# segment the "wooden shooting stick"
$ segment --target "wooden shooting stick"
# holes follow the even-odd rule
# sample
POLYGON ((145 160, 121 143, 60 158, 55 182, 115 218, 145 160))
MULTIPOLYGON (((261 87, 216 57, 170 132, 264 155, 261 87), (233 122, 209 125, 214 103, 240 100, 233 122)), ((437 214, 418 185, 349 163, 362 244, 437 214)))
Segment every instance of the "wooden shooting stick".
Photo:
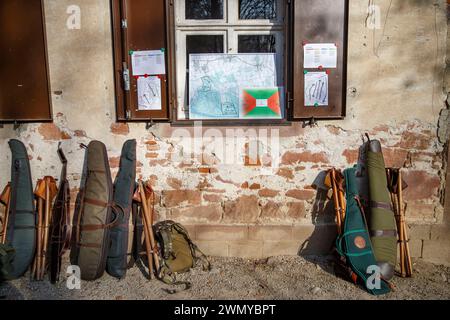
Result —
POLYGON ((157 251, 156 243, 153 232, 153 212, 150 212, 149 207, 149 202, 154 195, 152 188, 148 184, 144 184, 141 179, 140 183, 140 193, 142 202, 142 206, 144 218, 144 222, 146 220, 148 232, 149 241, 150 241, 151 252, 153 255, 153 259, 155 266, 157 272, 159 272, 160 267, 159 263, 159 259, 157 251))
POLYGON ((326 182, 325 183, 326 186, 328 184, 328 186, 331 187, 333 194, 333 201, 335 210, 336 218, 336 222, 338 231, 338 235, 341 235, 342 231, 342 224, 341 215, 340 211, 341 211, 339 198, 338 194, 338 190, 336 184, 336 180, 335 178, 336 174, 335 169, 331 169, 329 172, 329 179, 328 183, 326 182))
POLYGON ((403 250, 403 256, 401 256, 402 261, 401 262, 402 269, 401 270, 402 277, 412 277, 412 263, 410 254, 408 234, 407 233, 405 214, 403 203, 403 185, 401 169, 399 169, 398 174, 398 203, 400 223, 400 237, 401 253, 403 250))
POLYGON ((57 192, 56 182, 54 178, 50 177, 45 177, 45 178, 38 180, 35 192, 34 192, 37 199, 38 215, 37 240, 37 248, 32 270, 32 275, 35 280, 43 280, 46 268, 46 256, 47 252, 49 231, 50 225, 52 202, 57 192))
POLYGON ((7 230, 8 228, 11 199, 11 183, 8 183, 1 195, 0 198, 0 203, 4 205, 5 207, 5 211, 3 221, 1 237, 1 244, 5 244, 7 239, 7 230))
POLYGON ((43 240, 41 270, 40 279, 43 280, 46 268, 46 263, 47 253, 49 241, 49 233, 51 222, 52 205, 58 191, 55 179, 52 177, 45 177, 45 206, 44 225, 44 229, 43 240))

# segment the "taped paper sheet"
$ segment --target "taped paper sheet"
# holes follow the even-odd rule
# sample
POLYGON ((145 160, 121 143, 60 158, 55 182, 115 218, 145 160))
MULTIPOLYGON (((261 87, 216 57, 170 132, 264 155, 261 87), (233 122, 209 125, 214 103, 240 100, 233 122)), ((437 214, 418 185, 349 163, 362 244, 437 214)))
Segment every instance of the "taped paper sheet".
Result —
POLYGON ((165 60, 165 53, 161 50, 153 50, 151 51, 136 51, 132 53, 132 70, 133 76, 156 75, 166 75, 165 60))
POLYGON ((161 95, 161 80, 157 77, 152 76, 148 77, 139 77, 137 81, 138 91, 138 111, 146 111, 150 110, 153 111, 162 110, 161 95))
POLYGON ((305 74, 305 106, 316 106, 314 107, 323 106, 328 106, 328 74, 325 72, 309 72, 305 74))
POLYGON ((320 67, 327 68, 337 68, 337 48, 335 44, 327 43, 320 44, 316 43, 314 44, 306 44, 304 47, 304 68, 309 69, 316 69, 320 67))

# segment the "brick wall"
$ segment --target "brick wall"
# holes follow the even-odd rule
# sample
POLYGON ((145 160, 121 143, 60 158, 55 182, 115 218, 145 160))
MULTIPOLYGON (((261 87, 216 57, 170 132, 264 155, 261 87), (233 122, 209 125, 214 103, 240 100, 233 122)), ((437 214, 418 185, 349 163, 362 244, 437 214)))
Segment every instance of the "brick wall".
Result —
MULTIPOLYGON (((25 124, 15 131, 9 124, 0 130, 0 186, 4 186, 10 178, 10 156, 7 144, 9 138, 18 138, 25 142, 30 156, 34 181, 45 175, 59 176, 60 164, 56 153, 58 142, 62 141, 69 160, 68 172, 74 200, 79 185, 84 152, 78 145, 97 138, 107 145, 112 170, 117 173, 121 148, 124 141, 133 138, 138 140, 138 174, 144 179, 151 181, 157 193, 157 219, 174 219, 188 226, 194 238, 207 253, 224 256, 259 257, 282 254, 310 254, 327 253, 335 236, 333 207, 322 191, 311 187, 318 175, 332 166, 342 169, 354 165, 363 133, 369 132, 373 138, 382 140, 387 166, 403 167, 409 187, 404 196, 408 204, 406 215, 411 228, 411 245, 414 256, 437 262, 450 263, 449 253, 450 242, 443 222, 448 213, 448 200, 445 214, 443 203, 446 177, 443 149, 436 135, 440 109, 445 107, 446 96, 442 91, 447 45, 446 1, 429 2, 393 3, 388 15, 389 0, 378 1, 382 15, 384 30, 370 30, 363 25, 367 15, 367 1, 350 1, 347 115, 343 120, 320 122, 317 127, 303 127, 301 123, 272 129, 279 130, 280 165, 271 175, 266 172, 270 163, 263 152, 252 158, 249 144, 240 145, 235 153, 241 164, 227 165, 206 147, 195 154, 189 162, 179 163, 174 159, 184 148, 173 135, 176 129, 168 124, 159 124, 147 130, 144 123, 120 124, 115 122, 115 111, 109 0, 45 0, 54 124, 25 124), (82 13, 82 29, 69 31, 66 27, 67 5, 79 5, 82 13)), ((212 128, 225 135, 227 128, 212 128)), ((191 135, 194 129, 182 128, 191 135)), ((201 135, 206 135, 208 128, 203 128, 201 135)), ((269 147, 261 142, 262 151, 269 147)))

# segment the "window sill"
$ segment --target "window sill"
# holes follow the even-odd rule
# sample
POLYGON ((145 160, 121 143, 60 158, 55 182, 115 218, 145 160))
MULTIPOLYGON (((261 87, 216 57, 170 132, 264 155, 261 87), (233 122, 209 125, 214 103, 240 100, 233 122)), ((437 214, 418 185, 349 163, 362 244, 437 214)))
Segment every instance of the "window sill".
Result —
POLYGON ((198 120, 178 120, 171 122, 171 126, 176 127, 193 127, 197 123, 201 123, 203 127, 246 127, 267 126, 271 127, 280 126, 291 126, 292 122, 285 119, 277 120, 266 120, 263 119, 259 120, 251 120, 253 121, 245 120, 202 120, 204 121, 198 120))

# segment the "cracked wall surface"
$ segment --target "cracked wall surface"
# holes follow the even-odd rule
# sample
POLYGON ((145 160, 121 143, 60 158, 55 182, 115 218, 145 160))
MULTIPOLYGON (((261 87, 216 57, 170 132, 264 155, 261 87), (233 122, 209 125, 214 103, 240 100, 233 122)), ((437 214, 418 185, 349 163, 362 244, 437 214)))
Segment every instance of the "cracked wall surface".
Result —
MULTIPOLYGON (((179 140, 171 137, 176 129, 167 124, 158 124, 147 131, 144 124, 115 123, 115 109, 110 11, 108 0, 45 0, 45 10, 54 120, 52 124, 24 124, 16 131, 9 124, 0 129, 0 187, 8 183, 10 172, 10 154, 7 143, 9 138, 19 138, 26 144, 30 157, 34 181, 45 175, 59 176, 60 164, 56 153, 58 142, 62 141, 69 160, 68 174, 74 198, 80 182, 84 152, 78 145, 96 139, 107 145, 112 171, 117 172, 122 144, 131 137, 138 140, 138 174, 152 182, 158 196, 156 209, 159 219, 175 219, 187 225, 193 237, 207 253, 224 256, 259 257, 277 254, 326 253, 334 237, 333 214, 332 207, 323 194, 311 186, 320 172, 334 166, 342 169, 353 165, 357 158, 362 135, 367 132, 375 139, 382 140, 387 166, 403 167, 409 187, 405 194, 408 221, 412 226, 411 245, 414 256, 445 263, 450 259, 435 248, 448 248, 450 240, 442 228, 444 219, 444 194, 446 179, 444 148, 437 135, 440 111, 445 107, 446 94, 444 73, 446 68, 447 36, 446 1, 374 1, 381 8, 381 29, 372 30, 365 27, 368 1, 350 0, 347 117, 343 120, 320 122, 317 127, 303 127, 301 123, 279 128, 281 161, 273 175, 262 174, 264 163, 249 164, 246 160, 248 145, 242 146, 238 156, 244 159, 243 165, 227 165, 210 152, 201 151, 188 163, 177 163, 174 159, 182 150, 179 140), (67 7, 75 4, 81 7, 81 30, 66 29, 67 7)), ((212 128, 225 135, 226 128, 212 128)))

